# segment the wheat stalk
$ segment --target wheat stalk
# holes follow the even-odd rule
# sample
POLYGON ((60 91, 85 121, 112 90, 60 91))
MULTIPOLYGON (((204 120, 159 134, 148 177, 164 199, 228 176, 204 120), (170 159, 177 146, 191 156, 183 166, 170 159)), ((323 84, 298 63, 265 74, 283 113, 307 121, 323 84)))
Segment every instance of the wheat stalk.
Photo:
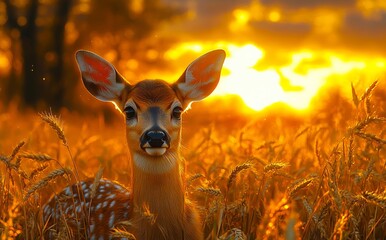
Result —
POLYGON ((355 134, 360 137, 367 140, 372 141, 374 141, 380 144, 386 144, 386 140, 382 139, 378 137, 373 134, 366 133, 362 132, 356 132, 355 134))
POLYGON ((64 134, 63 128, 61 127, 61 123, 60 119, 51 113, 44 112, 39 114, 42 120, 49 124, 53 130, 57 133, 58 138, 62 141, 63 145, 68 146, 66 138, 64 134))
POLYGON ((368 87, 361 97, 360 100, 361 101, 365 100, 364 99, 369 97, 377 85, 378 84, 378 80, 374 81, 370 86, 371 87, 368 87))
POLYGON ((12 161, 16 155, 17 155, 20 150, 25 144, 24 140, 23 142, 22 140, 13 150, 10 156, 9 155, 9 160, 7 161, 12 161))
POLYGON ((114 228, 113 227, 112 232, 110 235, 111 238, 124 238, 130 240, 136 240, 136 237, 131 233, 121 229, 114 228))
POLYGON ((156 221, 157 216, 151 212, 149 207, 148 203, 143 203, 141 207, 137 207, 136 206, 135 211, 139 213, 142 218, 146 220, 146 221, 152 225, 153 225, 157 222, 156 221))
POLYGON ((46 164, 44 164, 37 168, 32 171, 29 176, 28 179, 32 179, 47 168, 50 165, 48 164, 44 163, 46 164))
POLYGON ((282 162, 274 162, 267 164, 263 169, 263 170, 266 174, 267 173, 271 171, 276 171, 285 167, 288 167, 289 165, 289 164, 282 162))
POLYGON ((202 177, 203 177, 205 176, 200 173, 197 173, 193 175, 188 178, 186 182, 186 185, 189 186, 196 180, 202 177))
POLYGON ((288 194, 290 198, 293 198, 296 193, 302 189, 303 189, 310 185, 315 179, 316 178, 309 178, 307 179, 303 179, 298 182, 297 182, 292 186, 288 188, 288 194))
POLYGON ((230 176, 229 174, 227 185, 227 187, 228 191, 231 185, 234 181, 238 173, 239 173, 244 170, 248 169, 253 166, 252 165, 252 164, 247 162, 240 165, 238 165, 232 170, 230 176))
POLYGON ((360 102, 355 90, 355 89, 352 82, 351 81, 351 85, 352 95, 353 101, 356 107, 358 107, 359 103, 360 102))
POLYGON ((196 188, 196 191, 202 192, 209 195, 213 196, 217 196, 215 197, 222 195, 221 191, 218 189, 210 188, 198 187, 200 188, 196 188))
POLYGON ((384 193, 380 194, 373 192, 372 192, 367 191, 362 194, 363 198, 370 202, 376 203, 378 205, 384 208, 386 207, 386 194, 384 193))
POLYGON ((20 154, 19 156, 23 158, 34 160, 38 162, 46 162, 54 159, 50 156, 46 154, 38 153, 40 154, 20 154))
POLYGON ((47 176, 43 178, 38 182, 31 187, 30 188, 27 192, 24 198, 24 201, 28 200, 31 194, 43 187, 45 186, 51 181, 57 178, 58 177, 62 176, 65 174, 70 174, 71 172, 71 170, 64 168, 62 169, 57 169, 48 174, 47 176))
POLYGON ((94 198, 96 194, 96 190, 97 190, 101 179, 103 174, 103 167, 100 167, 98 171, 95 176, 94 181, 92 185, 91 192, 90 197, 91 195, 91 199, 93 199, 94 198))

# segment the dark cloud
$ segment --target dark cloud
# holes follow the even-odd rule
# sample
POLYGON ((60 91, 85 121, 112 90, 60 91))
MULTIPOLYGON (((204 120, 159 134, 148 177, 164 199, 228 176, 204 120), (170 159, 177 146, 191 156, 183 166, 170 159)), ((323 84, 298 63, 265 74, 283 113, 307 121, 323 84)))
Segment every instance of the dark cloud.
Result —
POLYGON ((274 22, 270 22, 266 21, 262 22, 258 21, 259 22, 254 22, 250 24, 255 31, 262 31, 267 33, 285 35, 283 36, 288 36, 292 35, 300 37, 301 36, 305 36, 310 33, 311 29, 311 25, 304 23, 296 23, 274 22))
POLYGON ((196 39, 221 38, 226 37, 228 41, 241 40, 249 40, 268 47, 274 45, 280 48, 284 46, 292 49, 300 47, 322 47, 334 49, 338 47, 343 48, 366 49, 372 51, 386 52, 386 10, 377 9, 376 14, 366 13, 359 9, 356 0, 261 0, 256 2, 262 5, 261 11, 262 18, 253 18, 253 12, 250 20, 247 24, 249 32, 244 29, 237 31, 230 31, 229 24, 234 20, 232 11, 238 8, 249 10, 254 0, 163 0, 188 11, 194 12, 194 17, 178 24, 181 32, 189 30, 191 36, 196 39), (323 26, 323 22, 315 23, 315 18, 322 14, 331 14, 338 22, 329 29, 329 22, 324 23, 328 31, 321 32, 318 28, 323 26), (277 22, 270 22, 267 16, 272 9, 280 11, 281 17, 277 22))
POLYGON ((353 0, 261 0, 261 4, 269 6, 276 5, 276 6, 280 6, 286 9, 310 8, 325 7, 325 6, 330 7, 355 7, 357 1, 353 0))
POLYGON ((311 31, 311 25, 304 23, 295 23, 275 22, 277 23, 265 21, 263 22, 255 22, 251 23, 252 33, 258 41, 264 42, 269 45, 283 45, 287 47, 289 43, 291 47, 299 46, 303 44, 303 40, 307 38, 311 31))
POLYGON ((357 12, 352 12, 347 15, 343 21, 344 21, 343 28, 344 26, 344 32, 354 34, 360 34, 365 36, 378 37, 386 35, 386 12, 381 13, 376 19, 370 19, 366 18, 362 15, 357 12))

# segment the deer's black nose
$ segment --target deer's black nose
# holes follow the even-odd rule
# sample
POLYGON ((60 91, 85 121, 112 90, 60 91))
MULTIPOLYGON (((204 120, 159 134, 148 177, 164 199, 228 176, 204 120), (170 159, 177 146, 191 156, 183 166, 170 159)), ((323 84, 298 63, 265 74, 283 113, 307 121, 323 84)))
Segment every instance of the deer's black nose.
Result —
POLYGON ((166 131, 159 129, 150 129, 143 134, 141 138, 141 146, 142 148, 149 147, 157 148, 164 147, 169 147, 170 139, 170 138, 166 131))

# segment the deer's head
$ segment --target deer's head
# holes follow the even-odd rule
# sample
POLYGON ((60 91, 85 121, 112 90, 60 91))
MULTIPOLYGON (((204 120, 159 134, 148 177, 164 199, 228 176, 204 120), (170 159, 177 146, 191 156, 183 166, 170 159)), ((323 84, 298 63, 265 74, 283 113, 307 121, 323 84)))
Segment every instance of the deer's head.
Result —
POLYGON ((217 86, 220 76, 221 70, 225 57, 225 52, 221 50, 212 51, 198 58, 189 65, 179 79, 175 83, 170 84, 162 80, 142 80, 135 84, 131 84, 120 75, 113 65, 101 57, 92 52, 80 50, 76 54, 76 58, 82 77, 83 82, 88 91, 95 97, 101 101, 114 102, 125 116, 127 135, 127 139, 131 154, 139 156, 157 161, 157 158, 168 158, 168 153, 175 155, 178 151, 180 141, 181 119, 182 112, 188 107, 191 102, 201 100, 210 95, 217 86))

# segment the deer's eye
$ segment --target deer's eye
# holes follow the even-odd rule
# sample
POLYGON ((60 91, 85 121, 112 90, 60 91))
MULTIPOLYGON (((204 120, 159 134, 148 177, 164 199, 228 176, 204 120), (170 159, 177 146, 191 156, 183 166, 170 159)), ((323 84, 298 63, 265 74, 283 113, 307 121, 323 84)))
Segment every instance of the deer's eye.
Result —
POLYGON ((178 106, 174 108, 172 112, 172 117, 178 120, 182 119, 181 118, 181 114, 183 109, 180 107, 178 106))
POLYGON ((124 110, 126 117, 127 120, 130 120, 136 117, 136 113, 134 109, 132 109, 134 108, 130 106, 126 106, 124 110))

